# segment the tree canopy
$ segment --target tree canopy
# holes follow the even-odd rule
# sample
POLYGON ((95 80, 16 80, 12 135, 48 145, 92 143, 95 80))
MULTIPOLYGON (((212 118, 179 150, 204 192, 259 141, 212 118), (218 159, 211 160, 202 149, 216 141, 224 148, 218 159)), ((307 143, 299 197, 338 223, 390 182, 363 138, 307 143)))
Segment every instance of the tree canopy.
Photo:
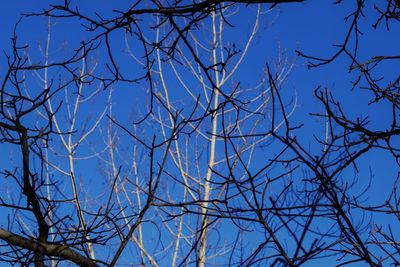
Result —
POLYGON ((255 0, 152 1, 116 2, 103 0, 95 3, 88 1, 50 1, 22 10, 1 62, 0 121, 0 178, 3 185, 0 191, 0 261, 12 265, 33 266, 201 266, 352 266, 400 266, 400 242, 398 231, 400 223, 399 173, 400 157, 400 74, 398 49, 400 13, 400 1, 349 1, 255 0))

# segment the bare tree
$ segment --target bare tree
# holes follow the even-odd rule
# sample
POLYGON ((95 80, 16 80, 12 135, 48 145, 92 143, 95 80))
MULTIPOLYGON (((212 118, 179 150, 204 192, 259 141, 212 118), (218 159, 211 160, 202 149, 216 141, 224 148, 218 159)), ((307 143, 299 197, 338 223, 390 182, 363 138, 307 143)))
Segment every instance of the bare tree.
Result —
POLYGON ((332 55, 324 58, 309 51, 297 51, 299 58, 308 60, 309 68, 321 68, 342 58, 349 60, 345 67, 353 78, 350 88, 368 92, 368 105, 389 111, 384 125, 370 122, 367 109, 360 118, 346 110, 333 89, 318 87, 314 94, 324 111, 307 116, 319 120, 324 133, 315 135, 311 141, 301 132, 306 126, 294 119, 298 100, 294 93, 286 93, 285 82, 294 65, 285 53, 280 53, 275 63, 268 63, 253 77, 241 77, 241 70, 260 28, 262 18, 274 15, 273 10, 283 2, 301 8, 300 0, 226 1, 138 1, 125 8, 105 15, 86 13, 69 1, 24 16, 15 31, 1 89, 0 130, 3 150, 15 154, 1 173, 4 186, 0 196, 2 218, 0 230, 1 261, 16 265, 55 266, 72 263, 81 266, 188 266, 232 265, 245 266, 302 266, 322 258, 336 266, 374 266, 399 265, 400 246, 397 232, 399 221, 398 175, 385 182, 392 187, 379 204, 372 196, 378 192, 366 182, 365 162, 383 154, 391 160, 391 168, 399 167, 399 70, 384 74, 389 64, 397 64, 400 56, 379 54, 365 55, 360 41, 362 18, 366 17, 373 21, 372 28, 386 27, 389 38, 400 17, 400 2, 389 0, 372 4, 357 0, 348 16, 343 42, 336 46, 332 55), (39 56, 20 43, 17 34, 24 21, 45 18, 47 23, 47 36, 39 56), (55 22, 79 20, 86 38, 71 49, 53 39, 55 22), (249 30, 239 40, 229 35, 229 31, 245 32, 240 26, 249 30), (241 12, 251 12, 250 20, 243 24, 241 12))

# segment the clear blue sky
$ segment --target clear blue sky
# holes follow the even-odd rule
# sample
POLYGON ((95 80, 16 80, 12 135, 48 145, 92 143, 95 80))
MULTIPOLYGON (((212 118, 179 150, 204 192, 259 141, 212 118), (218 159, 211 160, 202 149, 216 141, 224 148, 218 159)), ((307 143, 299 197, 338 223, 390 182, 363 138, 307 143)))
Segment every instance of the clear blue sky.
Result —
MULTIPOLYGON (((316 154, 322 149, 313 142, 313 135, 324 136, 324 126, 320 118, 310 117, 309 113, 320 113, 324 110, 312 94, 318 86, 329 89, 342 104, 345 111, 352 117, 368 115, 371 121, 370 127, 383 128, 388 124, 389 107, 382 105, 368 106, 370 94, 357 88, 351 90, 351 84, 357 73, 348 73, 349 60, 342 56, 330 65, 311 70, 307 69, 307 61, 295 55, 296 49, 308 54, 320 57, 328 57, 336 51, 332 44, 340 43, 344 38, 347 28, 343 18, 352 8, 350 1, 337 7, 329 1, 314 1, 301 4, 292 4, 282 5, 262 20, 260 27, 260 31, 238 75, 242 84, 255 85, 254 80, 264 75, 262 70, 266 62, 272 62, 278 58, 278 46, 282 48, 290 61, 295 62, 293 70, 284 85, 283 95, 288 101, 297 96, 297 108, 292 118, 295 123, 304 123, 304 127, 298 131, 302 144, 316 154)), ((342 175, 356 176, 361 179, 360 185, 366 185, 372 169, 373 176, 372 185, 373 190, 369 196, 371 204, 378 204, 387 197, 395 176, 398 171, 390 155, 378 151, 358 161, 360 173, 347 172, 342 175)), ((400 37, 400 29, 392 27, 389 34, 382 26, 376 31, 372 31, 371 26, 377 18, 368 16, 362 21, 361 30, 365 34, 361 36, 359 56, 365 60, 374 55, 389 55, 398 53, 400 37), (382 40, 392 40, 387 42, 382 40)), ((21 0, 17 1, 5 1, 0 11, 0 46, 6 53, 10 51, 10 37, 20 13, 27 13, 40 10, 49 3, 56 3, 60 1, 38 1, 21 0)), ((29 18, 23 20, 19 27, 19 36, 22 43, 30 43, 30 51, 36 51, 37 46, 44 44, 46 36, 46 19, 29 18)), ((85 32, 77 29, 79 23, 61 22, 54 25, 54 42, 58 44, 67 43, 65 50, 70 49, 87 37, 85 32)), ((106 16, 110 14, 110 10, 128 6, 132 1, 86 1, 78 1, 83 10, 89 13, 95 10, 106 16)), ((125 92, 121 93, 117 102, 130 108, 137 105, 133 100, 144 96, 136 92, 134 98, 128 88, 124 88, 125 92)), ((13 159, 13 148, 7 148, 0 151, 0 168, 4 167, 13 159)), ((246 26, 234 28, 228 33, 233 41, 246 34, 246 26)), ((398 68, 389 65, 379 70, 389 79, 398 72, 398 68)), ((248 23, 252 18, 244 11, 233 23, 248 23)), ((5 69, 5 56, 0 58, 0 79, 5 69)), ((319 261, 304 266, 322 266, 319 261)), ((92 162, 90 166, 96 169, 101 163, 92 162)), ((62 48, 57 56, 68 54, 62 48)), ((330 266, 335 264, 324 260, 324 266, 330 266)), ((116 46, 122 50, 123 43, 116 46)), ((86 169, 81 172, 91 175, 86 169)), ((101 51, 96 55, 101 57, 101 51)), ((130 65, 124 65, 127 70, 130 65)), ((99 107, 89 107, 94 109, 99 107)), ((0 147, 4 148, 4 143, 0 147)))

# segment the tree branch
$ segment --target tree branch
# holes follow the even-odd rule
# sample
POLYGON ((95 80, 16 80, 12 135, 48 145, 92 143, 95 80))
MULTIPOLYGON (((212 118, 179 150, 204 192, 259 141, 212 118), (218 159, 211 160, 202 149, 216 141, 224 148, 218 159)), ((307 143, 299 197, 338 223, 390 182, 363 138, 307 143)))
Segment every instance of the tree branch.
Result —
POLYGON ((80 266, 91 267, 98 267, 99 265, 64 245, 46 243, 37 241, 20 236, 16 234, 0 228, 0 238, 10 244, 42 254, 49 256, 53 256, 62 258, 70 261, 80 266))

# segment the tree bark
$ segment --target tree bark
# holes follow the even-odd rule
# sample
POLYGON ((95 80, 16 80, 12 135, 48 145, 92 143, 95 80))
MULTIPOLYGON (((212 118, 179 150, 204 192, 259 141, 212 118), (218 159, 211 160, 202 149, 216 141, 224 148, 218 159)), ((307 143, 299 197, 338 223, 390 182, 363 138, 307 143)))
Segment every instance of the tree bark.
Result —
POLYGON ((8 231, 4 229, 0 228, 0 238, 8 243, 37 253, 42 254, 49 256, 53 256, 68 260, 75 263, 79 266, 86 267, 98 267, 99 265, 64 245, 46 243, 33 240, 29 239, 8 231))

